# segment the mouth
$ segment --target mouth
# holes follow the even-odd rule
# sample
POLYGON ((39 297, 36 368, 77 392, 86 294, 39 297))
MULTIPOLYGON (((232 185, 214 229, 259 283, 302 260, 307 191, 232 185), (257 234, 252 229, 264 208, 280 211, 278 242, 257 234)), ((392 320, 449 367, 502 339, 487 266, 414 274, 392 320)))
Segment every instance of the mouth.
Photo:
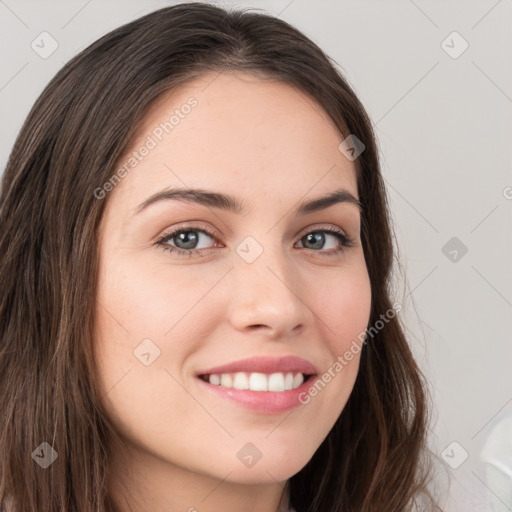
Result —
POLYGON ((276 372, 268 374, 260 372, 236 372, 232 373, 221 373, 201 374, 197 377, 212 385, 229 389, 246 390, 261 392, 269 391, 272 392, 282 392, 297 389, 305 382, 314 376, 314 374, 307 374, 300 372, 276 372))
POLYGON ((204 392, 213 397, 217 396, 236 406, 240 406, 261 414, 280 414, 305 404, 300 398, 305 394, 318 374, 318 370, 310 361, 294 356, 287 356, 277 357, 261 356, 241 360, 203 370, 197 372, 195 376, 204 392))

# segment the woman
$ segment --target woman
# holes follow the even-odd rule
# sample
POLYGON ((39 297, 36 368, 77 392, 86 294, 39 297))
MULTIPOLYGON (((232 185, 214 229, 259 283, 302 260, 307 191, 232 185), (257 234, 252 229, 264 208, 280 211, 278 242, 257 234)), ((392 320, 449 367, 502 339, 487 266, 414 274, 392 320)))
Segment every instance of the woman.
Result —
POLYGON ((226 10, 202 3, 189 3, 161 9, 112 31, 76 56, 57 74, 34 105, 15 144, 3 178, 0 212, 3 290, 0 333, 1 472, 0 503, 8 512, 49 511, 259 511, 376 511, 439 510, 427 488, 428 479, 426 387, 396 315, 401 306, 389 296, 393 250, 386 198, 371 124, 359 100, 332 63, 308 38, 281 20, 258 13, 226 10))

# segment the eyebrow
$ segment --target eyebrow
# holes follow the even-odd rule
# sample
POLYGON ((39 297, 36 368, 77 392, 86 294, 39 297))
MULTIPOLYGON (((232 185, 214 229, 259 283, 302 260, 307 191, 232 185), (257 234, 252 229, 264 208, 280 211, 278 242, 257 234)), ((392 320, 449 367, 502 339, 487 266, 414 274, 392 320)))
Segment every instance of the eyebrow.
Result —
MULTIPOLYGON (((136 208, 135 215, 139 213, 154 203, 165 200, 176 200, 194 203, 233 212, 237 214, 242 214, 246 213, 246 208, 243 202, 232 196, 222 193, 209 191, 197 188, 170 188, 156 193, 147 199, 136 208)), ((295 214, 300 216, 322 210, 339 203, 345 203, 357 206, 358 210, 362 211, 362 203, 351 193, 345 189, 339 189, 328 194, 302 203, 295 210, 295 214)))

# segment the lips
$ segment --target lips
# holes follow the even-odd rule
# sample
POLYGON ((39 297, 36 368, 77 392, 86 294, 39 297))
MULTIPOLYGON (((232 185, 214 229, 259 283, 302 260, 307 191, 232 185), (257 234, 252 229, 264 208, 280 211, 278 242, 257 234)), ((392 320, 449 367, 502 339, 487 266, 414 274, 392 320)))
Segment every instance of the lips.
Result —
POLYGON ((236 361, 223 365, 213 367, 198 371, 196 377, 202 377, 213 374, 228 374, 240 372, 269 374, 278 373, 301 373, 308 376, 317 374, 317 369, 312 363, 302 358, 294 356, 273 357, 265 356, 260 356, 236 361))
POLYGON ((279 357, 261 356, 237 361, 201 370, 195 374, 200 388, 212 396, 216 396, 233 404, 251 410, 260 414, 279 414, 303 405, 300 398, 307 390, 318 373, 316 367, 310 362, 302 358, 294 356, 285 356, 279 357))

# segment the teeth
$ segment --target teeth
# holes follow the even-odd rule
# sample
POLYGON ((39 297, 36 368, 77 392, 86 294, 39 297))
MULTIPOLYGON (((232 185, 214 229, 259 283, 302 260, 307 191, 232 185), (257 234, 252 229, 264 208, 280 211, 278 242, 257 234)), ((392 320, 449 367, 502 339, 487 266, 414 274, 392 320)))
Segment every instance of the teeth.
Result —
POLYGON ((302 384, 304 380, 303 375, 299 373, 294 376, 293 383, 293 388, 297 388, 298 387, 302 384))
POLYGON ((224 387, 231 388, 233 384, 231 375, 229 374, 222 374, 221 379, 220 385, 224 387))
POLYGON ((257 372, 252 373, 238 372, 233 374, 211 374, 204 377, 207 382, 214 385, 219 385, 226 388, 232 388, 242 390, 280 392, 297 388, 304 382, 304 375, 301 373, 295 373, 289 372, 285 374, 281 373, 266 374, 257 372))
POLYGON ((235 374, 233 382, 233 388, 241 390, 245 390, 249 389, 249 381, 246 374, 241 372, 235 374))
POLYGON ((248 387, 253 391, 268 391, 268 380, 266 375, 262 373, 251 373, 248 383, 248 387))
POLYGON ((285 389, 287 390, 291 390, 293 387, 293 382, 294 378, 293 373, 287 373, 285 379, 285 389))
MULTIPOLYGON (((284 391, 285 389, 285 384, 284 380, 285 378, 283 374, 284 373, 274 373, 269 376, 268 381, 268 390, 271 391, 284 391)), ((301 375, 302 377, 302 374, 298 374, 301 375)))

